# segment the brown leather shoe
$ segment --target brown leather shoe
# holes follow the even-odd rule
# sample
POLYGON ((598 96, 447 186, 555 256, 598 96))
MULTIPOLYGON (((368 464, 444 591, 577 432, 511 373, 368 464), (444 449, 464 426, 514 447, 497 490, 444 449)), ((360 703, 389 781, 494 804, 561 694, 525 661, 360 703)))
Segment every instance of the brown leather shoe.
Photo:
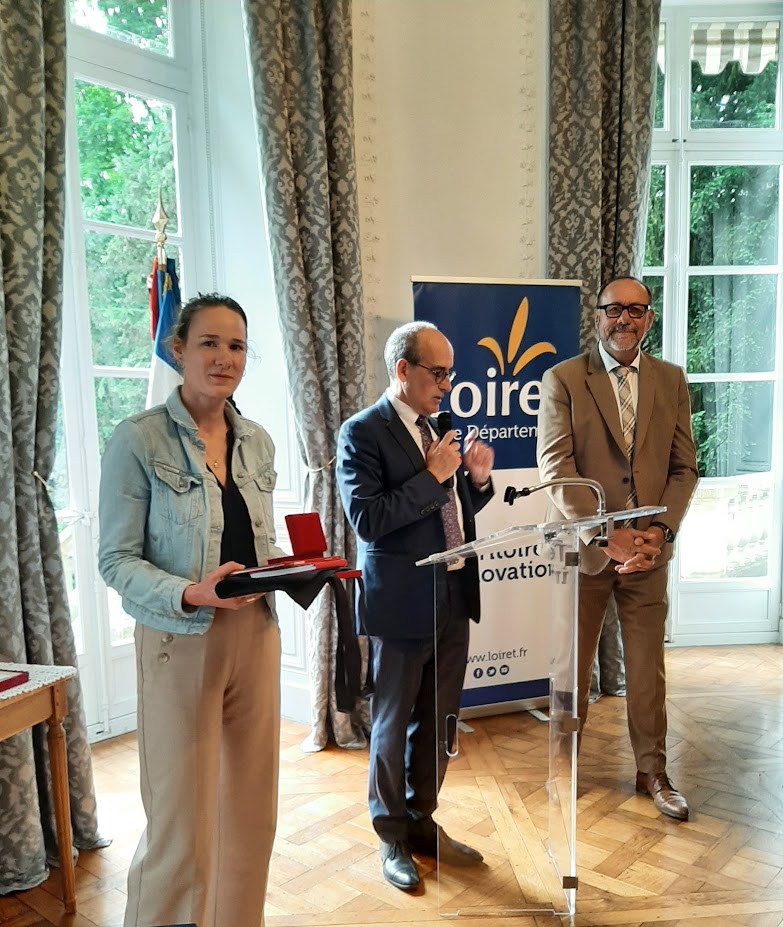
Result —
POLYGON ((685 821, 689 816, 689 809, 685 798, 671 784, 665 772, 646 774, 648 773, 637 772, 636 783, 637 792, 651 796, 657 809, 662 813, 678 820, 685 821))

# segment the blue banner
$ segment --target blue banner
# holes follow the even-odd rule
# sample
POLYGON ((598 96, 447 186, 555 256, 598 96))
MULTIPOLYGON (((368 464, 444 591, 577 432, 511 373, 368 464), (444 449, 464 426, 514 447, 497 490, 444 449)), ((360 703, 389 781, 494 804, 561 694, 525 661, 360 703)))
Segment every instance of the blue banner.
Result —
POLYGON ((454 426, 466 434, 470 426, 477 428, 480 438, 493 445, 496 469, 534 468, 536 464, 537 421, 541 379, 545 370, 579 352, 580 289, 578 285, 558 285, 552 282, 460 282, 413 279, 414 319, 433 322, 448 338, 454 347, 456 376, 446 401, 450 403, 454 426))
MULTIPOLYGON (((494 497, 475 519, 479 538, 513 526, 539 523, 545 519, 546 494, 537 492, 512 507, 504 503, 504 488, 537 484, 536 448, 541 379, 549 367, 579 353, 580 284, 576 283, 413 278, 415 319, 435 323, 453 345, 456 376, 443 404, 448 403, 459 440, 464 440, 470 427, 495 450, 494 497)), ((482 623, 471 628, 470 650, 462 698, 462 708, 476 708, 543 697, 548 693, 550 652, 549 623, 545 618, 551 607, 551 565, 542 557, 537 537, 517 541, 510 547, 479 554, 482 609, 482 623)))

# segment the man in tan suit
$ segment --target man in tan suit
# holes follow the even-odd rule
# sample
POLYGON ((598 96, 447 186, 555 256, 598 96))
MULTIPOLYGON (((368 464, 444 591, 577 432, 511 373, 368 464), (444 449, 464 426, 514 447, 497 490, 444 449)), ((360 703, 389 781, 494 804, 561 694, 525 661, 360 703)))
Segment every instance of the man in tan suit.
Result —
MULTIPOLYGON (((688 818, 688 805, 666 776, 666 733, 664 635, 667 606, 667 566, 675 537, 696 485, 698 476, 687 385, 683 369, 645 354, 640 347, 654 319, 650 290, 636 278, 622 276, 605 285, 598 295, 595 323, 599 343, 589 353, 558 364, 544 374, 538 424, 538 463, 541 480, 568 477, 594 478, 604 486, 608 511, 648 505, 666 505, 666 512, 632 526, 617 526, 607 548, 593 545, 598 528, 583 532, 580 558, 578 683, 581 729, 586 721, 591 673, 607 602, 613 591, 620 618, 626 664, 628 728, 637 766, 636 789, 652 797, 659 811, 682 821, 688 818)), ((550 488, 552 519, 575 518, 596 513, 595 495, 584 487, 550 488)))

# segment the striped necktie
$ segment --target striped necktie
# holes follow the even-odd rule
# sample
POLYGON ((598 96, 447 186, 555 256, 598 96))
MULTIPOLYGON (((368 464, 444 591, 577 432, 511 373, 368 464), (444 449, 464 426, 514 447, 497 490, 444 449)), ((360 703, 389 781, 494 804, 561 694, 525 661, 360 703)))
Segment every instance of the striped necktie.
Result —
MULTIPOLYGON (((456 501, 453 486, 446 490, 450 499, 441 507, 440 512, 444 528, 447 551, 464 543, 464 537, 459 524, 456 501)), ((426 461, 426 454, 433 441, 432 435, 428 421, 425 416, 419 416, 416 421, 421 437, 424 456, 426 461)))
POLYGON ((637 496, 633 476, 633 462, 634 454, 636 417, 630 381, 630 377, 633 373, 634 368, 618 366, 612 370, 618 381, 618 390, 620 417, 626 448, 627 457, 631 466, 631 479, 626 502, 626 508, 635 508, 637 504, 637 496))

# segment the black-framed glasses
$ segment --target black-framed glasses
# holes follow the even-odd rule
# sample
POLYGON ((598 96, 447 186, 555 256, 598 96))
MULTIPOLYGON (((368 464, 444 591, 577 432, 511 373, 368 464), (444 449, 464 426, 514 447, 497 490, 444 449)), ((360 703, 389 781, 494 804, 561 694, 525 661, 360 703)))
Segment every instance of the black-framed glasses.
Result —
POLYGON ((428 367, 419 363, 409 361, 412 365, 417 366, 429 371, 433 376, 437 384, 440 384, 447 379, 452 382, 456 376, 456 372, 453 368, 449 369, 438 367, 434 368, 428 367))
POLYGON ((598 306, 598 309, 603 310, 608 318, 614 319, 618 318, 622 315, 623 311, 627 312, 629 317, 633 319, 642 319, 646 313, 651 310, 651 305, 634 303, 630 304, 611 303, 598 306))

